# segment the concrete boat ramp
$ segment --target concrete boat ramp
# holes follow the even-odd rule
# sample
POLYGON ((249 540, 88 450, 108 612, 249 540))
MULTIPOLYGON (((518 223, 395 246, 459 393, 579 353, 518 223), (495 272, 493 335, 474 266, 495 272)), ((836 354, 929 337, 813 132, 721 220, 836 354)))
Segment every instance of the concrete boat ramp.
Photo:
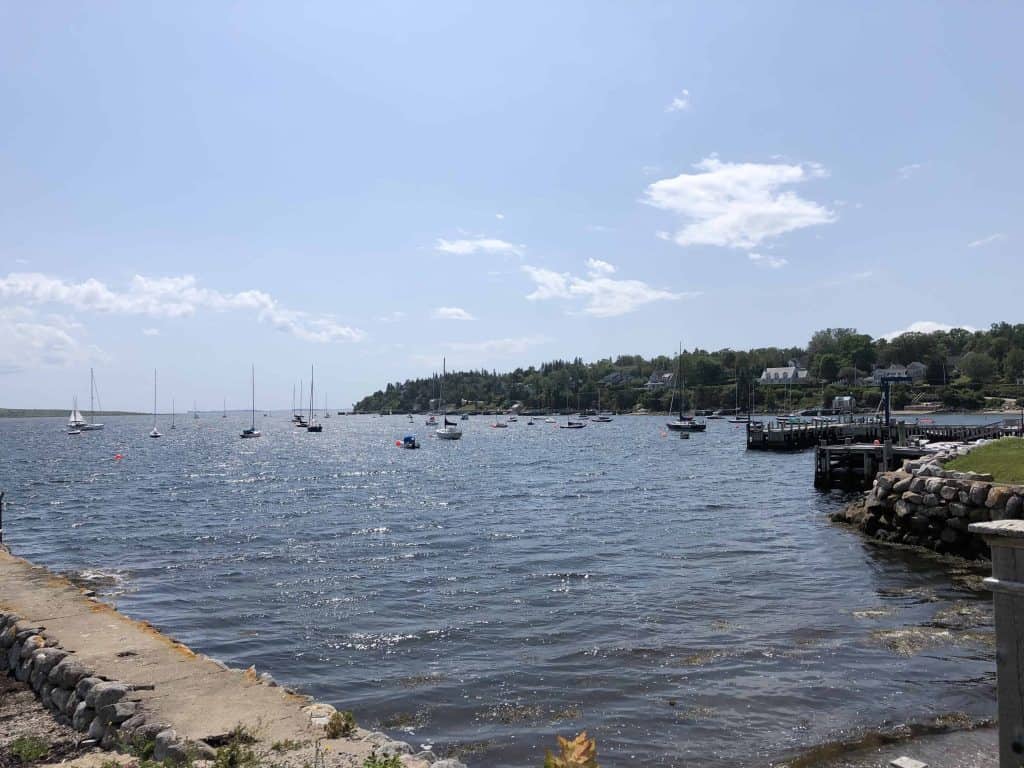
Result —
POLYGON ((268 675, 257 675, 254 669, 234 670, 179 643, 144 622, 129 619, 64 578, 0 549, 0 668, 30 685, 58 720, 72 722, 75 728, 108 748, 142 738, 155 742, 159 759, 180 757, 213 758, 213 748, 224 742, 239 724, 256 736, 255 750, 273 754, 275 765, 312 765, 319 740, 320 759, 328 766, 359 766, 374 750, 379 755, 398 755, 407 768, 456 768, 458 761, 437 760, 430 752, 412 755, 410 746, 381 734, 357 728, 350 738, 325 739, 325 727, 335 710, 331 705, 318 703, 276 684, 268 675))

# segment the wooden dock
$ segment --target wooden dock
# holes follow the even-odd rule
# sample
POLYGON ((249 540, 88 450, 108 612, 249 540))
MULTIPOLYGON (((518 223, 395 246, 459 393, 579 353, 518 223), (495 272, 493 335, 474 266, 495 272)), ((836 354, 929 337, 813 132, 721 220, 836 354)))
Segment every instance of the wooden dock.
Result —
POLYGON ((819 445, 815 453, 815 487, 822 489, 840 488, 851 490, 861 489, 866 490, 871 488, 874 479, 879 472, 888 471, 901 465, 903 460, 920 458, 930 452, 927 448, 907 446, 893 446, 889 444, 851 444, 840 445, 819 445))
POLYGON ((982 425, 943 425, 896 422, 887 428, 882 419, 871 417, 839 422, 817 422, 808 424, 770 423, 752 422, 747 424, 747 448, 753 450, 767 450, 788 451, 809 449, 822 445, 841 445, 849 443, 883 443, 889 438, 895 445, 905 445, 911 440, 925 439, 930 442, 963 442, 980 439, 988 439, 1019 434, 1019 428, 1003 421, 982 425))

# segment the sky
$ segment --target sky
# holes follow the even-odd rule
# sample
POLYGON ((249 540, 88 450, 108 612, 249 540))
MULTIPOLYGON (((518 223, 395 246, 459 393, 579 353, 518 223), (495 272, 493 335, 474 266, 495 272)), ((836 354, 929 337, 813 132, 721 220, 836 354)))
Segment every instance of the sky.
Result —
POLYGON ((388 383, 448 369, 510 369, 559 358, 670 354, 676 349, 804 345, 817 328, 844 326, 877 336, 905 330, 1021 321, 1024 98, 1024 4, 903 2, 519 2, 515 3, 81 2, 0 3, 0 407, 63 407, 87 397, 92 366, 106 408, 151 408, 153 369, 159 370, 161 408, 248 406, 250 365, 255 365, 258 408, 289 408, 293 385, 315 366, 317 387, 334 410, 388 383))

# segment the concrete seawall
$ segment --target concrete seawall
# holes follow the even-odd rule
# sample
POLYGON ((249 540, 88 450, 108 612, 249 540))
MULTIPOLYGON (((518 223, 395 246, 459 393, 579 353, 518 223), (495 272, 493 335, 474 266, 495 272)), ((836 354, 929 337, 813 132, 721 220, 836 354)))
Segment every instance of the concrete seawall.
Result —
POLYGON ((70 724, 105 749, 117 749, 138 742, 153 742, 157 760, 213 759, 216 749, 241 724, 257 738, 253 749, 274 755, 273 764, 284 766, 312 765, 317 751, 327 766, 359 767, 369 755, 396 755, 406 768, 461 768, 456 760, 438 760, 430 751, 413 754, 410 745, 357 727, 345 738, 325 738, 335 708, 280 686, 267 674, 231 669, 157 631, 147 623, 129 619, 64 578, 0 549, 0 669, 29 685, 58 721, 70 724))

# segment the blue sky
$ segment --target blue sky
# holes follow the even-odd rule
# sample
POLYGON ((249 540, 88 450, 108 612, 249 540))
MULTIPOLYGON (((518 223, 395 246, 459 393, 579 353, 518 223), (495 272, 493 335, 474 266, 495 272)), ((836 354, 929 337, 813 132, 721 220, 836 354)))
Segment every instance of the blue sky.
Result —
POLYGON ((41 2, 0 5, 0 406, 59 406, 88 393, 88 367, 96 367, 106 407, 148 408, 153 367, 161 369, 161 402, 246 405, 249 364, 255 362, 261 407, 289 407, 292 383, 317 364, 319 384, 338 408, 390 381, 449 368, 508 368, 560 357, 671 353, 677 343, 708 348, 803 344, 818 327, 853 326, 877 337, 921 322, 976 327, 1020 319, 1023 110, 1020 3, 413 3, 41 2))

